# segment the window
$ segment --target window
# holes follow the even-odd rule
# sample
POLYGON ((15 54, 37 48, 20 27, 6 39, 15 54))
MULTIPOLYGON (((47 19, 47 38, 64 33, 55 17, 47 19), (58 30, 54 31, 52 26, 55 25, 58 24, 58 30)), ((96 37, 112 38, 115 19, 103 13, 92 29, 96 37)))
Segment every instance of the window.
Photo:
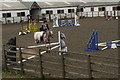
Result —
POLYGON ((99 7, 99 11, 105 11, 105 7, 101 7, 100 9, 99 7))
POLYGON ((113 11, 117 10, 117 7, 113 7, 113 11))
POLYGON ((117 6, 117 10, 120 10, 120 6, 117 6))
POLYGON ((94 8, 91 8, 91 11, 94 11, 94 8))
POLYGON ((7 14, 5 13, 1 14, 3 15, 3 18, 7 17, 7 14))
POLYGON ((2 14, 4 19, 6 17, 11 17, 11 13, 4 13, 2 14))
POLYGON ((105 7, 102 7, 102 11, 105 11, 105 7))
POLYGON ((25 12, 19 12, 18 14, 17 12, 17 17, 24 16, 25 16, 25 12))
POLYGON ((25 16, 25 12, 21 12, 21 16, 25 16))
POLYGON ((74 9, 68 9, 68 13, 74 13, 74 9))
POLYGON ((76 9, 77 12, 80 12, 80 9, 76 9))
POLYGON ((60 10, 57 10, 57 13, 60 14, 60 10))
POLYGON ((17 13, 17 16, 20 17, 21 15, 21 13, 17 13))
POLYGON ((63 13, 64 13, 64 10, 57 10, 57 12, 58 14, 63 13))
POLYGON ((53 14, 53 11, 52 10, 48 10, 47 9, 46 14, 53 14))
POLYGON ((46 14, 49 14, 49 11, 46 11, 46 14))
POLYGON ((71 9, 71 12, 74 13, 74 9, 71 9))
POLYGON ((61 10, 61 13, 64 13, 64 10, 61 10))
POLYGON ((11 17, 11 13, 7 13, 7 17, 11 17))
POLYGON ((81 8, 80 11, 83 12, 83 8, 81 8))
POLYGON ((102 11, 102 8, 99 8, 99 11, 102 11))
POLYGON ((51 9, 50 14, 53 14, 53 11, 51 9))

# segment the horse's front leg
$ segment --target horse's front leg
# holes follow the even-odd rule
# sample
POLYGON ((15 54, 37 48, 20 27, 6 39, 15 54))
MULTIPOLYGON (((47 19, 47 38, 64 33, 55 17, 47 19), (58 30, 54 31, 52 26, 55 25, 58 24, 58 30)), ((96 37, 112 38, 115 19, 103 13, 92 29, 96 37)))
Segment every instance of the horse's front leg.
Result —
POLYGON ((35 44, 36 42, 38 45, 39 41, 40 40, 35 40, 35 44))
POLYGON ((46 48, 49 49, 48 45, 47 44, 46 42, 45 44, 46 48))
POLYGON ((51 51, 51 46, 49 41, 49 48, 51 51))

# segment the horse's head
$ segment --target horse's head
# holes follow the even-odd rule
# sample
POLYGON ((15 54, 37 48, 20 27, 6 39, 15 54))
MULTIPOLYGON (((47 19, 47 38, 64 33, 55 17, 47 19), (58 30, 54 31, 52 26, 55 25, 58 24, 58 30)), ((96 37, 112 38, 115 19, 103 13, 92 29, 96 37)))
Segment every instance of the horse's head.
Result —
POLYGON ((51 29, 47 31, 49 37, 53 38, 53 31, 51 29))

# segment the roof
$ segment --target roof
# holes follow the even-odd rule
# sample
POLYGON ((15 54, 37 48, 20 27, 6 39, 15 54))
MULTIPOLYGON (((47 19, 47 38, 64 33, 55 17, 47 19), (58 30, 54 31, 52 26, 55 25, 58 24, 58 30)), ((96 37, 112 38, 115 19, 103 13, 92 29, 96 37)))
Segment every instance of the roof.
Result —
POLYGON ((41 8, 53 8, 66 7, 80 6, 86 7, 89 6, 105 6, 108 5, 106 6, 112 5, 116 5, 119 3, 117 2, 86 2, 88 3, 82 2, 37 2, 37 3, 40 7, 41 8))
MULTIPOLYGON (((114 4, 115 5, 119 3, 115 2, 90 2, 84 3, 86 2, 79 2, 81 1, 77 2, 72 2, 62 1, 64 2, 60 1, 62 2, 36 2, 39 6, 41 8, 59 8, 63 7, 61 8, 68 7, 73 7, 77 6, 75 7, 80 6, 80 7, 83 6, 81 7, 94 6, 98 6, 101 5, 99 6, 113 5, 114 4)), ((31 9, 31 5, 32 6, 34 2, 27 2, 17 1, 15 2, 0 2, 2 5, 3 6, 0 6, 1 9, 2 7, 2 10, 14 10, 27 9, 31 9)))
POLYGON ((19 2, 0 2, 0 4, 2 4, 2 6, 0 6, 1 9, 2 7, 2 10, 15 10, 28 9, 25 5, 18 1, 19 2))

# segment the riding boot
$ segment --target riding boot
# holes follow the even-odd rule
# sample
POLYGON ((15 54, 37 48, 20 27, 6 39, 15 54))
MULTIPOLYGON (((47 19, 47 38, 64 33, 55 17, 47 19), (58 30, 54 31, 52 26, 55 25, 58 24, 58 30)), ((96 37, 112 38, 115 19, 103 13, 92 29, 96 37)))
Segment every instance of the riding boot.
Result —
POLYGON ((41 37, 41 43, 43 40, 43 34, 41 37))
POLYGON ((43 41, 43 37, 45 33, 43 33, 43 35, 41 37, 41 41, 43 41))

